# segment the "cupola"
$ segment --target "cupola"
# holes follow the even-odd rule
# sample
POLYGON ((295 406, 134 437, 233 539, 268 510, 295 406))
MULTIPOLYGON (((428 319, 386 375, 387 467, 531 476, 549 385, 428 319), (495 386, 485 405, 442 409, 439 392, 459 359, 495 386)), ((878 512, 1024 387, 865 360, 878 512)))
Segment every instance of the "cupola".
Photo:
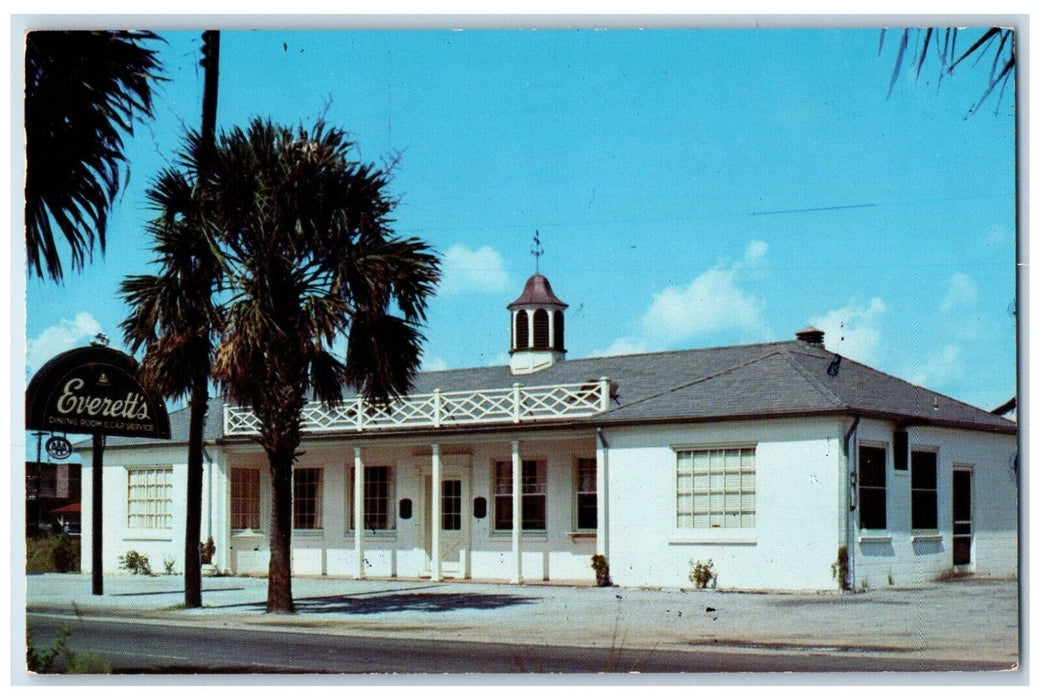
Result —
POLYGON ((568 306, 555 295, 547 278, 539 272, 528 278, 521 296, 507 307, 511 313, 511 337, 510 366, 513 374, 530 374, 551 366, 565 357, 566 352, 564 338, 564 311, 568 306))

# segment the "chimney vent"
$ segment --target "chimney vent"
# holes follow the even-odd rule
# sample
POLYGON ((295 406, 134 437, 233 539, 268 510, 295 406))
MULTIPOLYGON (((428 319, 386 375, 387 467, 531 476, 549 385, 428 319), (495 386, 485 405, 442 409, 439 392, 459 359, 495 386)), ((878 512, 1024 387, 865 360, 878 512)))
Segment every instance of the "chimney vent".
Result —
POLYGON ((814 327, 810 326, 796 333, 796 339, 814 346, 823 347, 824 345, 824 332, 814 327))

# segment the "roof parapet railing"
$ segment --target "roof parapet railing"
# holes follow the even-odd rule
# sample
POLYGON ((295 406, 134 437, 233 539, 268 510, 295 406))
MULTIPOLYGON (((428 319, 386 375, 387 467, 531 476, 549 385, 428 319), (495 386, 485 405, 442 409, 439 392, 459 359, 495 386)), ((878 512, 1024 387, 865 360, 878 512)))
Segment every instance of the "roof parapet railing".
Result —
MULTIPOLYGON (((463 391, 444 391, 436 388, 432 393, 409 395, 384 405, 366 402, 362 397, 353 397, 327 408, 319 402, 310 402, 304 406, 302 429, 308 433, 362 432, 371 430, 447 428, 466 425, 538 422, 592 416, 610 409, 611 382, 605 377, 587 382, 527 387, 517 384, 505 388, 463 391)), ((249 408, 230 405, 224 405, 224 436, 256 435, 261 427, 259 421, 249 408)))

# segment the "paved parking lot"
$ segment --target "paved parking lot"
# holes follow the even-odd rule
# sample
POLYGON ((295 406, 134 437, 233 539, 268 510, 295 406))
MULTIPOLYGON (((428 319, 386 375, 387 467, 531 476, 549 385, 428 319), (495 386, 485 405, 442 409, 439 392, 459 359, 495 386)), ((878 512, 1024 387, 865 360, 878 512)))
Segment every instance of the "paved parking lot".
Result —
POLYGON ((864 593, 762 594, 709 591, 656 590, 534 584, 514 585, 471 582, 432 583, 425 580, 356 580, 322 577, 293 579, 293 591, 298 610, 296 615, 265 615, 266 579, 226 577, 204 579, 203 609, 184 610, 181 576, 106 576, 104 596, 92 596, 90 575, 46 574, 26 577, 25 604, 31 611, 75 611, 81 615, 121 617, 166 624, 257 626, 304 631, 315 628, 327 633, 454 640, 661 649, 703 649, 838 654, 878 654, 927 659, 994 661, 1015 667, 1019 658, 1019 606, 1017 582, 964 579, 920 588, 873 590, 864 593))

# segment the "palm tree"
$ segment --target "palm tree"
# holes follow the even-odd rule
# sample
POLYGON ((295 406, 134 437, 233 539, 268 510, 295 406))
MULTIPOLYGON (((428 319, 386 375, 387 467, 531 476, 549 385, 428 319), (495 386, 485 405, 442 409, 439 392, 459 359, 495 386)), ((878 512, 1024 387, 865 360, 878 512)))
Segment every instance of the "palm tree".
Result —
POLYGON ((204 208, 222 255, 223 330, 212 373, 228 399, 250 408, 260 421, 259 441, 268 458, 273 487, 271 514, 268 612, 293 611, 290 564, 292 516, 292 470, 299 450, 303 404, 312 396, 330 405, 342 400, 345 385, 353 387, 370 400, 387 401, 408 391, 420 363, 426 304, 439 277, 439 262, 419 239, 397 237, 391 232, 389 215, 396 201, 387 195, 388 172, 350 159, 351 144, 344 131, 317 123, 311 130, 286 128, 256 118, 246 129, 236 128, 220 137, 207 179, 202 185, 204 208), (333 355, 333 343, 347 337, 345 361, 333 355))
POLYGON ((199 170, 199 159, 207 150, 199 134, 188 135, 187 147, 181 161, 182 170, 168 169, 162 172, 145 196, 158 214, 149 225, 160 270, 159 274, 130 276, 121 284, 121 293, 131 310, 130 316, 121 324, 126 345, 133 352, 146 348, 139 375, 142 383, 157 395, 167 399, 189 398, 190 407, 188 443, 185 547, 184 554, 185 604, 189 609, 202 606, 200 554, 204 425, 208 403, 208 387, 216 333, 220 327, 220 311, 214 300, 222 268, 204 228, 203 210, 195 177, 199 170))
POLYGON ((62 237, 69 245, 72 269, 80 269, 93 253, 95 238, 104 253, 108 211, 120 187, 123 156, 123 134, 132 134, 135 119, 152 115, 152 82, 159 79, 160 65, 155 51, 142 45, 159 38, 154 33, 137 31, 35 31, 27 34, 25 62, 25 116, 26 160, 25 203, 27 258, 30 270, 38 277, 61 281, 65 272, 55 237, 62 237))

